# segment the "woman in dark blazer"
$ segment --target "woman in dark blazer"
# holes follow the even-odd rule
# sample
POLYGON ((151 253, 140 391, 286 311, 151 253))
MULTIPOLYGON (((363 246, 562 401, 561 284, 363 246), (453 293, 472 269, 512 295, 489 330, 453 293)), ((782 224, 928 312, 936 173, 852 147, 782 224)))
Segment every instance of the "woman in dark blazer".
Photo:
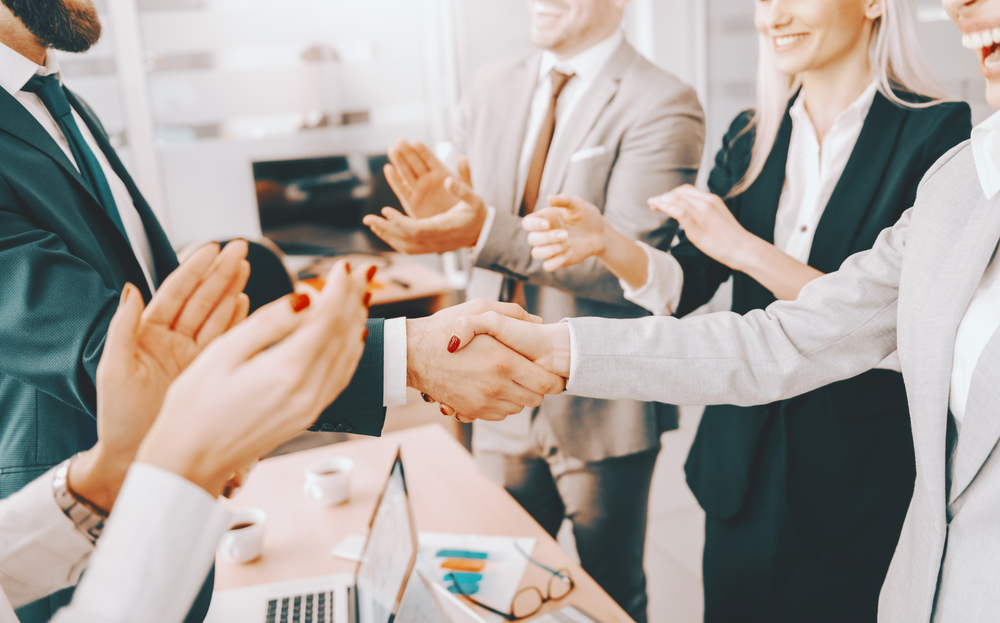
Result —
MULTIPOLYGON (((878 234, 912 205, 920 178, 936 159, 970 135, 971 123, 968 105, 940 101, 914 60, 913 40, 905 36, 908 24, 903 2, 759 0, 755 22, 762 35, 761 64, 773 63, 775 72, 760 73, 757 109, 737 116, 725 137, 708 181, 709 193, 683 186, 649 202, 679 220, 685 234, 668 255, 625 239, 590 206, 572 197, 551 197, 551 207, 524 221, 535 255, 550 271, 597 254, 621 280, 627 297, 656 313, 686 314, 706 303, 730 276, 733 280, 732 311, 742 314, 782 298, 795 298, 804 283, 836 269, 851 254, 871 248, 878 234)), ((689 485, 706 513, 706 540, 703 559, 706 622, 876 621, 878 598, 912 493, 915 471, 906 397, 898 365, 888 360, 874 370, 788 400, 757 407, 707 406, 685 467, 689 485)))

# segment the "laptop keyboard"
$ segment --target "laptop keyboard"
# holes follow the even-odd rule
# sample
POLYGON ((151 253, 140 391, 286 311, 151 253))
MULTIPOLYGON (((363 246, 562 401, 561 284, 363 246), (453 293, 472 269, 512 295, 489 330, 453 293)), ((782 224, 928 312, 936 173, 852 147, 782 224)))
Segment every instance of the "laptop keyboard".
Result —
POLYGON ((268 600, 265 623, 334 623, 334 593, 329 591, 311 593, 268 600))

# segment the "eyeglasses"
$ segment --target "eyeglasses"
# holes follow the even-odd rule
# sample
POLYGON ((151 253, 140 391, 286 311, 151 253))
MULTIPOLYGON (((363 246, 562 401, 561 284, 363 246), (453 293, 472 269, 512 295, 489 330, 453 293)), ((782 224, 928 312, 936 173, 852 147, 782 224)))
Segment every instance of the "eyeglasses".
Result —
POLYGON ((544 604, 550 601, 557 601, 563 599, 576 587, 568 569, 555 570, 533 559, 515 543, 515 548, 526 557, 529 562, 551 574, 544 593, 539 588, 532 586, 522 589, 516 593, 509 613, 495 609, 477 600, 466 593, 457 578, 451 573, 445 575, 445 580, 452 581, 452 590, 474 604, 509 621, 516 621, 528 618, 539 612, 544 604))

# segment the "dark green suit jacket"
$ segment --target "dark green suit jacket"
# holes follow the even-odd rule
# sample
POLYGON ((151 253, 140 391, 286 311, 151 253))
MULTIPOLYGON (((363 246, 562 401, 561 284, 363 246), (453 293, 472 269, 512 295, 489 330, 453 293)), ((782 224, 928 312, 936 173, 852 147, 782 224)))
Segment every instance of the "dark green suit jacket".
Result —
MULTIPOLYGON (((126 281, 138 286, 147 302, 151 299, 145 278, 127 240, 111 221, 68 158, 37 120, 7 92, 0 88, 0 498, 8 496, 61 461, 92 446, 96 440, 96 401, 95 376, 109 324, 126 281)), ((323 429, 377 435, 381 432, 385 411, 383 407, 382 320, 370 321, 365 355, 348 389, 318 420, 323 429)), ((115 172, 127 187, 145 227, 154 260, 156 280, 163 280, 177 265, 177 259, 165 233, 108 141, 107 134, 90 108, 67 90, 67 97, 87 125, 115 172)), ((54 608, 69 599, 61 594, 50 603, 37 602, 18 611, 22 621, 46 621, 54 608)))

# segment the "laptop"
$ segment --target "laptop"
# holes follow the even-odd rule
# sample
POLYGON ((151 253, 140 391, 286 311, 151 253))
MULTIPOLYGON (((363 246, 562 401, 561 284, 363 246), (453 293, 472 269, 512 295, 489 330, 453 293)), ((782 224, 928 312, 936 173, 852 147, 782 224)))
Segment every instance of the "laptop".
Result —
POLYGON ((301 159, 252 162, 252 168, 262 234, 271 240, 287 255, 335 256, 355 253, 377 255, 393 250, 371 232, 361 221, 366 214, 378 214, 386 205, 402 211, 401 205, 385 179, 383 168, 389 161, 387 155, 361 155, 354 154, 301 159))
POLYGON ((398 452, 372 518, 369 535, 355 574, 339 574, 254 586, 215 593, 204 623, 393 623, 398 613, 404 592, 418 555, 418 539, 407 490, 401 456, 398 452))

